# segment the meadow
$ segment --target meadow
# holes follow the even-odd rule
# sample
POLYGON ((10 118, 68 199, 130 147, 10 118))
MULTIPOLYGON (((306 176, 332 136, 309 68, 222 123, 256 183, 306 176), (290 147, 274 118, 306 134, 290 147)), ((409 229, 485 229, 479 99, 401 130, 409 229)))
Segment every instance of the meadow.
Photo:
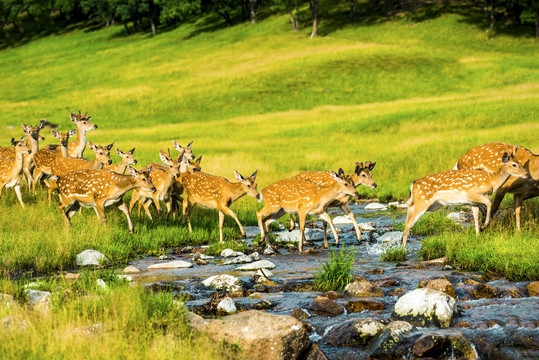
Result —
MULTIPOLYGON (((158 150, 171 148, 173 139, 184 145, 193 140, 194 155, 203 155, 203 171, 233 179, 233 168, 247 176, 257 169, 259 189, 303 170, 353 169, 356 161, 377 161, 373 176, 378 185, 377 189, 357 188, 363 198, 406 200, 411 182, 428 174, 452 168, 459 157, 471 147, 494 140, 520 144, 537 153, 539 146, 539 71, 536 39, 501 33, 488 42, 485 32, 456 13, 444 15, 411 25, 404 16, 374 24, 345 26, 316 39, 308 39, 308 28, 294 34, 286 16, 271 16, 255 25, 243 24, 214 30, 209 19, 188 23, 152 38, 148 33, 124 37, 122 28, 77 29, 0 51, 0 102, 1 116, 0 143, 8 147, 10 138, 22 136, 21 123, 36 125, 42 117, 66 130, 74 128, 68 117, 69 112, 87 111, 99 128, 86 135, 96 144, 111 143, 125 151, 135 146, 139 167, 158 159, 158 150)), ((22 189, 27 209, 21 209, 11 188, 0 198, 0 267, 6 275, 45 274, 74 267, 75 254, 88 247, 103 251, 117 266, 142 253, 160 254, 170 247, 213 242, 218 238, 217 213, 197 208, 193 222, 195 231, 190 235, 185 226, 162 219, 152 222, 134 215, 135 235, 129 237, 123 214, 108 208, 109 226, 104 229, 90 210, 74 217, 72 229, 66 229, 55 203, 49 207, 42 190, 36 198, 22 189)), ((255 210, 262 206, 247 196, 233 206, 244 225, 256 225, 255 210)), ((232 219, 226 218, 225 237, 233 240, 239 233, 232 219)), ((45 144, 57 141, 44 130, 45 144)), ((536 242, 538 237, 532 231, 529 238, 536 242)), ((512 222, 506 231, 513 237, 512 222)), ((535 209, 536 202, 527 203, 535 209)))

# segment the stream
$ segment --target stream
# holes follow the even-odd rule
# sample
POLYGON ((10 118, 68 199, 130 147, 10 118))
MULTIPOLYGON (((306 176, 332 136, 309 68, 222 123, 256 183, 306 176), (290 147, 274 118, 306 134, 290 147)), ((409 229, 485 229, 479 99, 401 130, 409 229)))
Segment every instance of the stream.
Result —
MULTIPOLYGON (((380 255, 385 245, 380 240, 383 234, 392 232, 394 223, 405 221, 406 210, 367 210, 364 204, 350 206, 359 223, 367 223, 374 227, 375 231, 363 231, 363 240, 359 246, 351 224, 336 224, 341 242, 345 242, 347 246, 359 247, 353 266, 353 273, 381 286, 384 297, 371 298, 383 303, 383 309, 351 313, 345 309, 343 314, 332 316, 314 315, 303 320, 313 328, 310 337, 329 359, 363 359, 368 357, 369 348, 364 346, 330 346, 324 338, 332 328, 350 319, 367 317, 389 321, 397 298, 407 292, 416 289, 420 281, 441 278, 449 280, 454 287, 457 298, 458 315, 454 317, 450 327, 445 329, 431 328, 416 328, 414 332, 451 332, 458 331, 471 341, 481 358, 514 359, 539 359, 539 297, 529 297, 526 287, 530 282, 512 282, 500 277, 488 276, 473 272, 464 272, 447 265, 428 265, 416 257, 420 247, 420 240, 412 236, 407 243, 408 259, 401 263, 380 261, 380 255), (483 284, 495 292, 484 296, 476 295, 474 284, 483 284)), ((161 262, 152 256, 130 262, 142 272, 133 276, 135 281, 155 289, 168 289, 180 294, 189 294, 190 298, 186 303, 187 308, 193 310, 208 302, 215 290, 204 288, 199 282, 213 275, 228 274, 236 276, 246 284, 246 289, 257 296, 237 297, 233 300, 239 309, 253 309, 263 300, 268 300, 271 305, 266 311, 282 315, 291 315, 295 309, 307 309, 316 297, 323 293, 312 290, 312 281, 322 264, 328 260, 328 251, 322 248, 322 239, 306 242, 305 249, 313 249, 305 255, 284 247, 280 248, 280 254, 270 256, 260 255, 260 259, 272 261, 276 267, 270 271, 276 276, 270 279, 282 286, 275 288, 254 286, 250 280, 254 273, 234 270, 242 264, 221 265, 227 259, 217 256, 213 259, 207 259, 208 265, 196 265, 191 268, 148 270, 148 266, 161 262)), ((166 261, 175 260, 193 261, 193 252, 204 250, 196 247, 189 253, 170 252, 166 261)), ((246 227, 248 237, 245 241, 250 245, 254 236, 259 233, 258 227, 246 227)), ((344 307, 347 302, 360 299, 346 296, 334 301, 344 307)), ((341 215, 339 208, 328 212, 333 217, 341 215)), ((310 227, 321 228, 321 221, 312 221, 310 227)), ((333 236, 328 230, 328 243, 334 245, 333 236)), ((410 353, 408 358, 414 358, 410 353)))

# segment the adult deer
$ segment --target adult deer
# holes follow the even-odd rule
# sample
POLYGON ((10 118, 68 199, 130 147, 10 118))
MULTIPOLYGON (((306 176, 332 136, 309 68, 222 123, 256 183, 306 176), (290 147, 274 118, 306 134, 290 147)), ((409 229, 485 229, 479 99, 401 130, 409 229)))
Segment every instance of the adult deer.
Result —
MULTIPOLYGON (((34 156, 38 153, 39 149, 39 141, 43 141, 44 137, 39 134, 39 133, 47 123, 45 119, 41 119, 39 125, 34 126, 30 126, 25 124, 21 124, 22 127, 27 136, 26 141, 27 145, 31 151, 31 153, 24 156, 23 169, 28 185, 29 193, 31 190, 31 186, 33 182, 32 170, 33 170, 35 166, 34 161, 34 156)), ((9 158, 15 160, 16 156, 16 147, 8 147, 6 148, 0 148, 0 156, 9 158)))
POLYGON ((129 171, 130 175, 120 175, 107 170, 95 170, 81 169, 70 172, 64 176, 57 180, 58 190, 60 201, 59 208, 65 220, 67 227, 71 226, 70 220, 80 207, 91 207, 95 208, 98 219, 102 221, 106 227, 107 220, 104 209, 107 206, 117 203, 119 203, 118 208, 125 213, 128 222, 129 232, 133 233, 134 228, 127 205, 123 201, 123 197, 126 192, 136 188, 144 189, 146 191, 151 192, 155 191, 148 172, 143 170, 139 171, 129 167, 129 171))
MULTIPOLYGON (((334 182, 324 186, 319 186, 313 182, 301 180, 281 180, 274 183, 262 190, 262 197, 265 203, 265 207, 256 213, 261 233, 261 239, 266 240, 266 247, 270 247, 268 235, 267 224, 271 221, 275 220, 287 213, 297 213, 299 218, 300 232, 299 252, 303 251, 305 223, 307 214, 314 214, 318 216, 329 224, 334 236, 337 245, 339 241, 337 233, 330 217, 326 211, 327 207, 337 198, 343 195, 357 196, 358 194, 354 186, 346 177, 342 169, 339 169, 339 174, 330 170, 329 174, 334 182)), ((323 246, 328 247, 326 238, 323 246)))
POLYGON ((191 161, 189 160, 193 160, 195 157, 192 152, 191 148, 193 141, 192 141, 185 147, 183 147, 178 143, 174 140, 173 139, 173 143, 174 147, 180 152, 183 152, 184 156, 185 159, 191 161))
MULTIPOLYGON (((54 160, 58 157, 68 157, 68 139, 76 133, 76 129, 64 132, 58 132, 54 130, 51 131, 52 135, 60 140, 60 152, 52 150, 49 148, 40 149, 34 157, 34 162, 35 166, 33 171, 32 186, 32 191, 35 195, 36 191, 35 188, 37 183, 42 176, 49 176, 51 173, 51 167, 54 160)), ((50 184, 46 178, 44 181, 48 188, 50 184)))
POLYGON ((104 164, 103 167, 104 170, 107 170, 123 175, 129 165, 136 165, 137 161, 133 156, 135 148, 132 149, 128 152, 123 153, 120 149, 116 148, 116 152, 121 158, 120 164, 104 164))
POLYGON ((23 208, 25 207, 22 198, 20 188, 20 181, 23 173, 24 155, 31 154, 31 150, 24 141, 26 134, 19 141, 15 141, 15 139, 11 138, 11 144, 15 149, 15 159, 0 157, 0 198, 4 187, 13 187, 20 203, 23 208))
MULTIPOLYGON (((83 154, 85 150, 87 141, 86 136, 86 132, 97 129, 97 125, 90 122, 92 116, 87 116, 87 112, 82 116, 80 109, 78 114, 70 113, 70 120, 77 126, 76 128, 77 138, 75 142, 70 142, 68 145, 68 153, 70 157, 82 158, 83 154)), ((49 145, 47 149, 54 151, 60 151, 59 145, 49 145)))
POLYGON ((139 202, 138 209, 138 214, 140 215, 141 206, 144 206, 147 216, 153 221, 149 208, 152 202, 155 204, 158 214, 161 214, 160 201, 164 200, 167 208, 167 216, 171 210, 171 197, 175 179, 180 176, 180 164, 182 160, 184 152, 183 151, 174 159, 169 155, 160 150, 159 154, 161 159, 168 167, 163 168, 161 164, 155 164, 159 166, 154 167, 152 162, 147 169, 151 169, 150 176, 157 191, 151 192, 151 193, 143 189, 138 189, 134 191, 130 204, 129 209, 131 211, 136 203, 139 202))
POLYGON ((481 170, 449 170, 427 176, 412 183, 411 188, 411 196, 407 203, 408 208, 403 239, 403 247, 405 247, 410 230, 419 217, 427 211, 435 211, 446 205, 471 205, 474 218, 476 234, 480 233, 479 220, 479 206, 483 204, 486 208, 486 216, 484 224, 480 229, 485 229, 490 222, 491 210, 491 203, 489 195, 496 191, 512 176, 523 178, 529 178, 529 173, 514 158, 513 153, 505 152, 501 157, 502 167, 493 175, 481 170))
MULTIPOLYGON (((59 177, 61 178, 71 171, 82 169, 101 170, 104 164, 112 164, 112 160, 110 158, 110 150, 114 144, 112 143, 106 146, 95 145, 88 140, 88 144, 91 150, 95 152, 95 157, 92 161, 82 158, 62 157, 58 157, 52 162, 51 169, 51 177, 59 177)), ((56 190, 56 181, 52 178, 48 191, 49 204, 50 204, 53 191, 56 190)))
POLYGON ((194 205, 198 204, 204 207, 216 209, 219 213, 219 224, 220 242, 223 243, 223 230, 224 216, 229 215, 235 220, 239 227, 242 236, 247 235, 236 214, 230 208, 231 204, 240 198, 247 194, 255 198, 260 199, 260 195, 257 190, 256 178, 257 170, 249 177, 245 178, 241 174, 234 170, 235 177, 239 182, 231 182, 222 177, 212 175, 201 172, 185 173, 182 177, 182 183, 184 190, 183 211, 184 221, 187 220, 189 231, 192 232, 192 228, 190 220, 190 213, 191 209, 194 205))
POLYGON ((498 209, 504 197, 508 193, 513 194, 513 198, 517 230, 521 231, 521 209, 523 201, 534 197, 539 196, 539 155, 535 155, 529 150, 525 148, 498 142, 494 142, 475 147, 470 150, 458 160, 455 169, 467 170, 474 169, 480 169, 490 173, 496 173, 503 165, 500 159, 501 155, 505 152, 508 147, 513 148, 513 153, 516 160, 530 173, 531 177, 526 179, 511 177, 496 191, 492 206, 491 214, 494 215, 498 209))
MULTIPOLYGON (((364 163, 356 162, 355 172, 346 179, 356 188, 360 185, 364 185, 373 189, 377 187, 376 183, 373 181, 371 172, 377 163, 368 162, 364 163)), ((313 182, 319 186, 328 186, 334 183, 335 181, 329 172, 302 172, 291 178, 294 180, 301 180, 313 182)), ((339 207, 353 223, 358 241, 361 241, 361 231, 357 223, 354 215, 348 206, 348 202, 352 196, 349 195, 342 194, 333 201, 327 207, 339 207)), ((324 241, 327 242, 327 223, 323 222, 324 232, 324 241)), ((290 213, 290 217, 291 225, 290 230, 293 230, 295 224, 292 213, 290 213)))

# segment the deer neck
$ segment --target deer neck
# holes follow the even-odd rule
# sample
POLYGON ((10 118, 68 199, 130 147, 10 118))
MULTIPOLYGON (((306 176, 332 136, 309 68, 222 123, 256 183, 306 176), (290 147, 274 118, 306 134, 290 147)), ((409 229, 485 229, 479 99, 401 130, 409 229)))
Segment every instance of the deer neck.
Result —
POLYGON ((11 173, 12 175, 16 175, 20 173, 23 167, 24 160, 24 156, 25 154, 18 152, 16 152, 15 160, 12 166, 11 173))
POLYGON ((24 155, 25 161, 26 163, 30 163, 33 159, 35 155, 39 150, 39 141, 34 139, 32 136, 28 136, 27 141, 27 146, 30 148, 31 152, 30 154, 26 154, 24 155))
POLYGON ((229 196, 230 202, 233 203, 234 202, 245 195, 246 195, 246 193, 241 184, 242 183, 237 182, 235 183, 230 183, 228 184, 229 196))
POLYGON ((62 145, 60 145, 60 149, 61 151, 62 157, 68 157, 69 155, 68 151, 68 147, 67 146, 65 147, 62 145))
POLYGON ((77 128, 77 138, 70 152, 70 155, 74 157, 82 157, 83 154, 86 147, 86 131, 82 130, 78 125, 77 128))
POLYGON ((116 188, 120 191, 118 192, 124 193, 133 189, 137 187, 136 180, 134 176, 130 175, 115 175, 120 177, 120 179, 116 182, 115 183, 116 188))
POLYGON ((537 155, 532 155, 529 160, 527 169, 534 180, 539 180, 539 156, 537 155))
POLYGON ((341 191, 341 187, 340 187, 338 182, 336 182, 331 185, 320 187, 319 194, 320 206, 324 207, 331 202, 338 196, 341 191))
POLYGON ((120 164, 116 166, 114 166, 115 172, 119 174, 124 175, 124 174, 126 170, 128 165, 126 160, 125 162, 123 157, 122 160, 120 164))
POLYGON ((92 159, 94 160, 88 162, 88 169, 97 170, 102 170, 103 168, 104 163, 96 158, 92 159))
POLYGON ((492 189, 492 192, 496 192, 498 189, 500 187, 509 179, 511 175, 506 171, 505 165, 500 168, 500 169, 489 178, 487 180, 485 185, 488 189, 492 189))

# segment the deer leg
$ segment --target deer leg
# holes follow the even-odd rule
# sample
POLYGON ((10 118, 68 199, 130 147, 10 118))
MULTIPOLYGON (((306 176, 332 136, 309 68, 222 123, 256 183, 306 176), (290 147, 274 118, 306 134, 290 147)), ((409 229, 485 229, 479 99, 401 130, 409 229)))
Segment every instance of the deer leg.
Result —
POLYGON ((31 192, 31 185, 33 182, 33 178, 29 168, 28 167, 24 167, 23 170, 28 186, 28 191, 31 192))
POLYGON ((36 184, 39 180, 41 177, 43 173, 36 167, 35 169, 34 167, 32 182, 32 191, 35 196, 36 194, 36 184))
POLYGON ((486 215, 485 220, 483 226, 481 226, 481 230, 484 230, 488 226, 490 222, 491 212, 491 204, 492 206, 490 199, 486 196, 479 194, 471 194, 468 196, 468 200, 473 201, 471 202, 479 203, 485 206, 486 208, 486 215))
POLYGON ((57 181, 55 180, 51 180, 50 183, 48 190, 48 195, 49 205, 50 207, 51 202, 52 194, 55 189, 57 189, 57 181))
POLYGON ((480 231, 479 220, 479 214, 480 208, 476 206, 471 206, 471 208, 474 220, 476 234, 478 235, 480 231))
POLYGON ((1 198, 4 186, 5 186, 5 183, 0 183, 0 198, 1 198))
POLYGON ((300 231, 300 239, 299 246, 298 248, 300 253, 303 252, 304 234, 306 218, 307 213, 303 210, 301 209, 300 208, 298 212, 300 231))
POLYGON ((66 214, 65 209, 66 205, 62 204, 64 203, 62 201, 58 206, 59 210, 60 210, 68 228, 71 227, 70 220, 68 216, 66 214))
POLYGON ((405 229, 403 237, 403 242, 402 247, 405 248, 406 246, 407 239, 409 235, 410 230, 417 220, 426 212, 429 207, 430 204, 427 204, 421 208, 419 207, 415 204, 409 206, 407 213, 407 218, 405 224, 405 229))
POLYGON ((104 203, 101 201, 96 201, 96 205, 95 207, 97 211, 98 217, 103 223, 105 226, 105 228, 107 224, 107 220, 104 208, 104 203))
POLYGON ((521 230, 521 209, 523 200, 522 199, 522 195, 518 194, 514 194, 514 208, 516 220, 516 227, 518 232, 522 231, 521 230))
POLYGON ((79 203, 78 202, 74 202, 70 207, 67 212, 66 215, 68 219, 68 220, 72 218, 78 211, 81 207, 79 203))
MULTIPOLYGON (((333 224, 330 216, 325 212, 322 213, 318 216, 323 219, 327 224, 329 224, 335 238, 335 244, 338 245, 339 243, 338 235, 335 228, 333 224)), ((327 248, 328 248, 328 244, 326 238, 324 242, 324 247, 327 248)))
POLYGON ((328 248, 327 237, 327 222, 325 221, 323 221, 324 238, 324 247, 327 248, 328 248))
POLYGON ((129 210, 126 204, 122 201, 121 202, 121 203, 118 207, 126 216, 128 223, 129 232, 132 234, 134 232, 134 228, 130 215, 129 210))
POLYGON ((357 223, 354 215, 350 209, 348 203, 344 203, 340 205, 341 210, 345 213, 352 222, 353 223, 356 234, 359 243, 361 241, 362 237, 361 231, 358 224, 357 223))
POLYGON ((149 219, 153 221, 153 219, 150 211, 150 207, 152 203, 152 200, 150 199, 147 200, 143 199, 139 202, 139 214, 140 212, 140 208, 143 207, 144 207, 146 215, 147 215, 149 219))
POLYGON ((183 220, 186 221, 187 221, 188 225, 189 232, 192 232, 192 226, 190 220, 190 211, 192 206, 190 203, 188 198, 186 198, 183 202, 183 220))
POLYGON ((293 231, 295 227, 295 223, 294 218, 292 213, 289 213, 290 220, 290 224, 289 231, 293 231))
POLYGON ((231 216, 236 222, 238 225, 240 229, 241 234, 244 238, 246 235, 246 233, 236 214, 228 207, 227 206, 223 206, 221 210, 221 211, 227 215, 231 216))
POLYGON ((225 215, 223 211, 219 211, 219 229, 220 243, 222 243, 224 242, 223 237, 223 229, 224 219, 225 215))
MULTIPOLYGON (((130 203, 129 208, 130 213, 133 209, 135 205, 140 198, 140 195, 138 191, 136 190, 134 190, 133 193, 130 203)), ((139 210, 139 216, 140 214, 140 208, 139 210)))
POLYGON ((261 242, 266 240, 266 248, 272 248, 269 240, 269 235, 268 224, 286 214, 286 211, 280 207, 277 211, 273 212, 274 209, 265 208, 256 213, 259 220, 259 226, 261 230, 261 242), (262 217, 269 213, 270 214, 262 221, 262 217))
POLYGON ((495 194, 494 199, 492 202, 491 215, 494 215, 497 211, 504 197, 510 188, 502 186, 497 190, 495 194))
POLYGON ((25 208, 25 206, 22 199, 22 196, 20 188, 20 184, 17 184, 14 188, 15 191, 17 195, 19 201, 22 207, 25 208))

